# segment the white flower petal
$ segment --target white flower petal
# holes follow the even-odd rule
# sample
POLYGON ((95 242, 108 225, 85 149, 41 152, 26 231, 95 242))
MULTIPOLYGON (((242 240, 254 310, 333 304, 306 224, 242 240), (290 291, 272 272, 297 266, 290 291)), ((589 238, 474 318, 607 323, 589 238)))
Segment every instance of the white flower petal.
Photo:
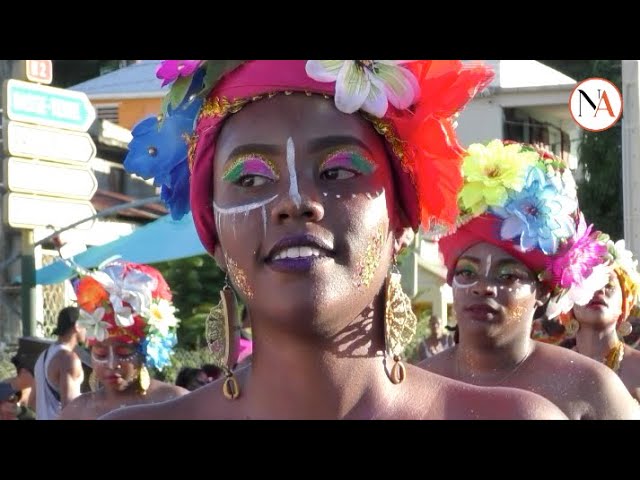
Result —
POLYGON ((345 62, 344 60, 308 60, 305 67, 306 72, 309 77, 319 82, 332 82, 336 81, 339 73, 345 62))
POLYGON ((575 285, 571 288, 573 300, 577 305, 583 306, 590 302, 596 292, 604 288, 609 281, 610 266, 601 264, 594 267, 591 274, 582 283, 582 285, 575 285))
POLYGON ((399 109, 405 109, 410 107, 418 97, 420 90, 418 83, 413 73, 405 68, 398 66, 393 66, 382 63, 376 63, 375 68, 375 77, 384 83, 384 88, 390 103, 399 109))
POLYGON ((370 91, 371 85, 370 79, 365 71, 353 61, 347 61, 339 73, 336 82, 335 105, 342 112, 350 114, 355 112, 361 108, 368 96, 370 91))
POLYGON ((122 327, 128 327, 132 326, 135 322, 132 313, 131 309, 127 307, 123 307, 122 309, 118 310, 114 310, 115 319, 117 324, 122 327))
POLYGON ((388 100, 383 86, 380 81, 374 78, 370 78, 371 82, 371 86, 369 94, 362 107, 363 110, 379 118, 384 117, 388 108, 388 100))

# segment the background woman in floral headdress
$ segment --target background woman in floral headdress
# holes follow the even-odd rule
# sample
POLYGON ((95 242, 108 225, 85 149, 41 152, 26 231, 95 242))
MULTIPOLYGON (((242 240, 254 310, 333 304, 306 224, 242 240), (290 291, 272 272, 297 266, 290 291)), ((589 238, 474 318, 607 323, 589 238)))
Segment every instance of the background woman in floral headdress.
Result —
POLYGON ((630 392, 636 399, 640 400, 640 352, 624 343, 624 337, 631 333, 632 327, 628 319, 637 302, 640 289, 640 277, 637 260, 633 259, 633 254, 625 248, 624 239, 615 243, 611 241, 607 242, 607 250, 603 252, 603 262, 608 268, 608 283, 597 291, 586 305, 575 305, 571 311, 560 316, 569 334, 575 336, 574 350, 593 359, 603 363, 618 374, 630 392))
POLYGON ((186 389, 150 378, 149 367, 161 370, 170 364, 172 351, 177 341, 176 335, 177 321, 171 301, 172 297, 169 287, 160 273, 150 266, 117 261, 81 278, 75 287, 80 313, 80 323, 87 328, 87 343, 90 347, 95 390, 84 394, 77 398, 63 410, 60 419, 95 419, 111 411, 127 405, 162 402, 188 393, 186 389))
MULTIPOLYGON (((156 117, 143 121, 136 130, 125 167, 145 177, 164 178, 163 190, 175 215, 191 208, 200 239, 225 272, 251 318, 253 347, 251 363, 234 373, 235 357, 227 355, 225 377, 182 398, 162 405, 131 407, 107 418, 280 419, 471 418, 562 418, 562 414, 542 398, 522 392, 472 387, 430 374, 402 361, 402 351, 416 324, 409 299, 402 292, 392 266, 407 237, 407 230, 435 219, 450 222, 455 218, 461 153, 450 118, 492 77, 484 65, 464 65, 458 61, 353 61, 255 60, 238 62, 215 84, 215 60, 198 67, 198 61, 165 61, 158 73, 179 77, 171 91, 196 103, 202 87, 207 98, 196 121, 195 135, 179 128, 180 106, 174 106, 158 132, 156 117), (187 134, 191 145, 175 158, 182 134, 187 134), (171 126, 178 135, 170 139, 162 135, 171 126), (173 155, 163 157, 163 148, 173 155)), ((223 291, 226 333, 238 331, 232 299, 223 291)), ((219 344, 220 337, 211 334, 212 350, 226 352, 219 344)), ((193 125, 193 116, 184 115, 183 125, 193 125)))
POLYGON ((586 304, 596 290, 603 287, 608 278, 599 256, 606 247, 585 223, 578 209, 575 186, 570 172, 559 159, 529 146, 497 140, 485 145, 471 145, 463 164, 465 184, 460 194, 461 214, 457 230, 438 240, 448 271, 448 281, 453 287, 454 305, 459 331, 459 344, 421 364, 433 372, 477 385, 515 387, 536 392, 558 405, 570 419, 615 419, 640 418, 640 410, 617 377, 609 369, 598 363, 560 347, 532 340, 530 336, 534 314, 548 302, 550 292, 554 294, 553 305, 586 304), (565 272, 560 277, 549 272, 565 272))

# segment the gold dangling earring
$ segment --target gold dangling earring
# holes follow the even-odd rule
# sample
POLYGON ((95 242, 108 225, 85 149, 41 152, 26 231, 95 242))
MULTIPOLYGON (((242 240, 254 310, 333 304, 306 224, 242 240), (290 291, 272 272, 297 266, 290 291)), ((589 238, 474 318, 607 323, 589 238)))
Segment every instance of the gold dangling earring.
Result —
POLYGON ((624 322, 621 322, 617 329, 617 333, 619 337, 621 340, 625 337, 631 334, 633 329, 631 323, 626 320, 622 321, 624 322))
POLYGON ((575 336, 578 331, 580 327, 580 325, 576 318, 572 315, 571 320, 569 321, 565 327, 565 333, 570 337, 571 337, 575 336))
POLYGON ((237 313, 238 309, 235 295, 225 278, 225 285, 220 292, 220 303, 211 309, 205 324, 206 339, 215 364, 225 371, 225 380, 223 386, 223 393, 227 399, 233 400, 239 397, 240 391, 237 380, 233 374, 233 369, 237 361, 238 350, 237 346, 239 341, 238 335, 239 331, 237 319, 237 313))
POLYGON ((88 382, 90 389, 93 393, 99 389, 99 383, 97 379, 97 377, 94 370, 93 369, 89 377, 88 382))
POLYGON ((138 377, 140 392, 141 390, 142 395, 146 395, 147 392, 150 386, 151 380, 150 374, 146 366, 142 364, 139 374, 139 379, 138 377))
POLYGON ((393 358, 394 364, 390 373, 390 380, 395 384, 402 383, 406 377, 406 368, 400 359, 405 347, 411 340, 416 332, 417 319, 412 309, 410 298, 402 291, 401 280, 401 275, 397 268, 396 259, 394 254, 392 269, 386 280, 386 292, 384 326, 386 352, 393 358))

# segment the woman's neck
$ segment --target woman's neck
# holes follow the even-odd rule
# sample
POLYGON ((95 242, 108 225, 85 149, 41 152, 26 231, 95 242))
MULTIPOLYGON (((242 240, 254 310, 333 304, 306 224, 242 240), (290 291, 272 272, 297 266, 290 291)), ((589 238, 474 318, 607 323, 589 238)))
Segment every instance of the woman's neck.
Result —
POLYGON ((535 342, 528 337, 520 338, 505 344, 498 344, 494 342, 488 342, 482 343, 465 338, 464 333, 460 331, 460 341, 454 352, 454 357, 456 377, 462 381, 478 384, 493 384, 497 385, 504 381, 519 369, 535 348, 535 342))
POLYGON ((604 328, 594 328, 593 326, 581 324, 576 336, 576 351, 600 362, 606 357, 611 350, 618 345, 620 341, 615 330, 615 324, 604 328))
POLYGON ((372 309, 370 316, 360 316, 329 339, 323 334, 302 336, 282 329, 270 329, 256 320, 254 330, 254 346, 251 370, 241 388, 248 401, 248 415, 254 418, 293 418, 316 419, 349 418, 369 418, 384 414, 392 403, 391 398, 399 388, 392 384, 387 374, 393 365, 392 360, 384 358, 383 317, 380 308, 372 309))

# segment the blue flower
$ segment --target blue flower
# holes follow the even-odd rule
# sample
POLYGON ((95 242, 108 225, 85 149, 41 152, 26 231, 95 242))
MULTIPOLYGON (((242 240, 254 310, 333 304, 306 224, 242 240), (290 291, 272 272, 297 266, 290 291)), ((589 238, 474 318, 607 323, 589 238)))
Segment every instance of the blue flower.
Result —
POLYGON ((145 179, 153 178, 156 185, 170 185, 171 179, 171 170, 179 163, 187 159, 187 146, 184 135, 192 133, 196 114, 202 104, 201 100, 195 100, 182 109, 176 109, 171 116, 166 117, 160 126, 156 116, 146 118, 137 124, 132 131, 133 138, 129 145, 129 151, 124 162, 124 167, 128 172, 136 174, 145 179))
POLYGON ((150 334, 144 339, 142 347, 145 353, 146 365, 161 371, 165 367, 171 364, 171 356, 173 351, 173 347, 177 344, 177 337, 175 332, 170 332, 167 336, 162 336, 155 334, 150 334))
POLYGON ((135 126, 132 132, 133 138, 129 145, 129 152, 124 161, 124 169, 145 179, 153 178, 155 186, 161 186, 161 198, 171 210, 172 218, 178 220, 190 210, 189 201, 189 172, 187 164, 187 148, 186 135, 192 135, 197 115, 203 105, 203 98, 196 95, 202 90, 205 71, 201 70, 196 73, 183 102, 173 110, 169 104, 167 114, 162 121, 155 116, 145 118, 135 126))
POLYGON ((576 202, 559 191, 556 184, 546 177, 543 171, 536 166, 532 166, 527 173, 525 185, 522 190, 511 194, 504 207, 496 207, 492 209, 495 214, 505 219, 501 228, 501 238, 506 239, 520 238, 520 246, 523 251, 528 251, 538 247, 547 255, 554 254, 558 248, 559 241, 571 237, 575 234, 575 222, 571 216, 577 208, 576 202))
POLYGON ((171 180, 169 185, 166 184, 162 186, 161 194, 161 198, 169 208, 173 219, 180 220, 184 215, 190 211, 190 174, 187 161, 185 160, 174 167, 170 174, 171 180))

